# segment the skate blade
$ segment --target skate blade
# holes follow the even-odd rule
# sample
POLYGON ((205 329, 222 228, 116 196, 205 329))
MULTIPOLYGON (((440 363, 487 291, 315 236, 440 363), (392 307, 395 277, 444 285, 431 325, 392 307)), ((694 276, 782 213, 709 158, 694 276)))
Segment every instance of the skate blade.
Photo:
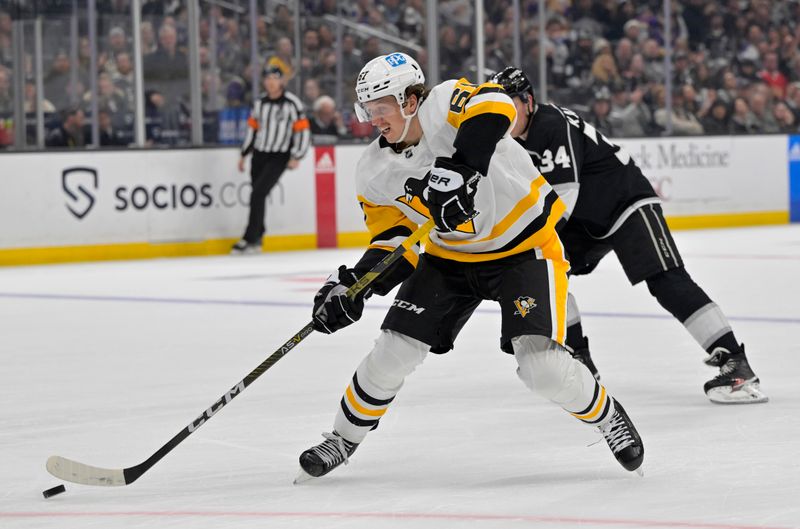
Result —
POLYGON ((758 383, 747 383, 735 390, 730 387, 719 387, 711 389, 707 394, 708 398, 713 402, 719 404, 751 404, 768 402, 769 398, 761 391, 758 383))
POLYGON ((293 482, 294 485, 298 485, 313 479, 316 479, 301 468, 298 474, 295 478, 293 482))
POLYGON ((644 477, 644 474, 642 466, 641 466, 636 469, 635 468, 635 473, 639 475, 640 477, 644 477))

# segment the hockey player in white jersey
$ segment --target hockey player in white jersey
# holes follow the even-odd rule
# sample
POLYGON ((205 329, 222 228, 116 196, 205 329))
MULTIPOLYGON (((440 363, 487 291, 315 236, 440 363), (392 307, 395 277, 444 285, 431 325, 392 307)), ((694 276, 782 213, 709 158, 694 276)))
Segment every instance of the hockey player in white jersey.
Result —
MULTIPOLYGON (((650 292, 664 308, 680 321, 708 354, 705 363, 720 369, 719 374, 704 384, 704 390, 711 401, 718 403, 759 403, 769 400, 759 388, 759 380, 749 365, 743 346, 736 338, 724 313, 692 279, 687 272, 663 215, 658 196, 629 154, 569 109, 536 102, 531 84, 523 72, 511 65, 491 79, 502 86, 515 102, 519 118, 511 133, 530 154, 544 176, 566 203, 565 222, 559 225, 559 233, 567 252, 573 275, 589 274, 604 256, 614 250, 631 284, 645 281, 650 292)), ((599 377, 589 351, 588 340, 583 334, 580 314, 571 294, 566 345, 599 377)))
POLYGON ((420 66, 407 54, 395 53, 375 58, 364 66, 357 80, 357 116, 378 128, 381 136, 368 147, 356 167, 357 192, 372 242, 354 268, 339 267, 315 296, 313 315, 315 329, 330 334, 360 319, 366 296, 383 295, 402 282, 396 298, 385 319, 374 347, 358 366, 340 401, 332 433, 323 434, 325 441, 301 453, 302 478, 323 476, 349 459, 370 430, 375 429, 407 377, 430 353, 443 354, 452 349, 456 337, 482 299, 498 301, 502 315, 501 342, 504 351, 515 356, 518 376, 526 386, 602 432, 615 458, 629 471, 639 470, 644 456, 643 442, 622 406, 565 348, 568 264, 554 227, 566 207, 535 167, 524 149, 507 134, 517 118, 511 99, 495 84, 473 85, 464 79, 445 81, 428 92, 420 66), (350 300, 345 292, 357 279, 431 217, 437 223, 423 254, 408 252, 400 265, 371 284, 365 294, 350 300))

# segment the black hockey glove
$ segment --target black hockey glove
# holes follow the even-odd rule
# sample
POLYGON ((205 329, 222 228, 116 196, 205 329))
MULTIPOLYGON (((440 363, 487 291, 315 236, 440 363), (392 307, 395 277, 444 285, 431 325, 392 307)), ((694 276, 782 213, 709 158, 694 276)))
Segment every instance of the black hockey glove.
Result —
POLYGON ((314 297, 313 322, 314 329, 327 334, 331 334, 359 320, 363 313, 365 295, 363 291, 356 295, 354 300, 347 296, 347 289, 357 282, 359 278, 353 269, 349 269, 343 264, 337 271, 330 275, 323 286, 314 297))
POLYGON ((454 162, 449 158, 437 157, 430 173, 427 200, 429 210, 436 225, 437 230, 444 232, 450 232, 455 230, 457 226, 475 217, 477 213, 474 208, 474 199, 477 189, 478 182, 482 175, 478 172, 468 167, 454 162))

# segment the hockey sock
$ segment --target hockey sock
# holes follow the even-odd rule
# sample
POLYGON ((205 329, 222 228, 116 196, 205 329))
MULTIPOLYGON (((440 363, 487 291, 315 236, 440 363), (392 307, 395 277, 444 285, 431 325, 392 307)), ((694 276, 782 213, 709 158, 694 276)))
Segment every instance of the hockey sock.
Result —
POLYGON ((648 289, 661 305, 682 323, 701 347, 709 353, 718 347, 723 347, 731 352, 738 352, 741 348, 732 331, 729 321, 721 310, 691 278, 685 268, 672 269, 647 279, 648 289))
POLYGON ((392 331, 383 331, 370 354, 359 365, 344 393, 334 423, 334 430, 347 440, 354 443, 360 443, 370 430, 377 428, 379 421, 402 386, 404 380, 424 359, 430 347, 419 341, 392 331))
POLYGON ((580 312, 574 297, 571 293, 569 293, 567 303, 567 324, 566 345, 573 350, 588 348, 588 341, 583 332, 580 312))

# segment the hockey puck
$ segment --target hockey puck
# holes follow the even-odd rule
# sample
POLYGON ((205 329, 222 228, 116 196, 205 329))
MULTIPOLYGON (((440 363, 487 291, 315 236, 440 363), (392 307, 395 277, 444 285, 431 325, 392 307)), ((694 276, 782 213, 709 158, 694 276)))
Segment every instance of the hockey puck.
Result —
POLYGON ((46 490, 42 493, 45 499, 62 493, 66 491, 65 486, 62 484, 46 490))

